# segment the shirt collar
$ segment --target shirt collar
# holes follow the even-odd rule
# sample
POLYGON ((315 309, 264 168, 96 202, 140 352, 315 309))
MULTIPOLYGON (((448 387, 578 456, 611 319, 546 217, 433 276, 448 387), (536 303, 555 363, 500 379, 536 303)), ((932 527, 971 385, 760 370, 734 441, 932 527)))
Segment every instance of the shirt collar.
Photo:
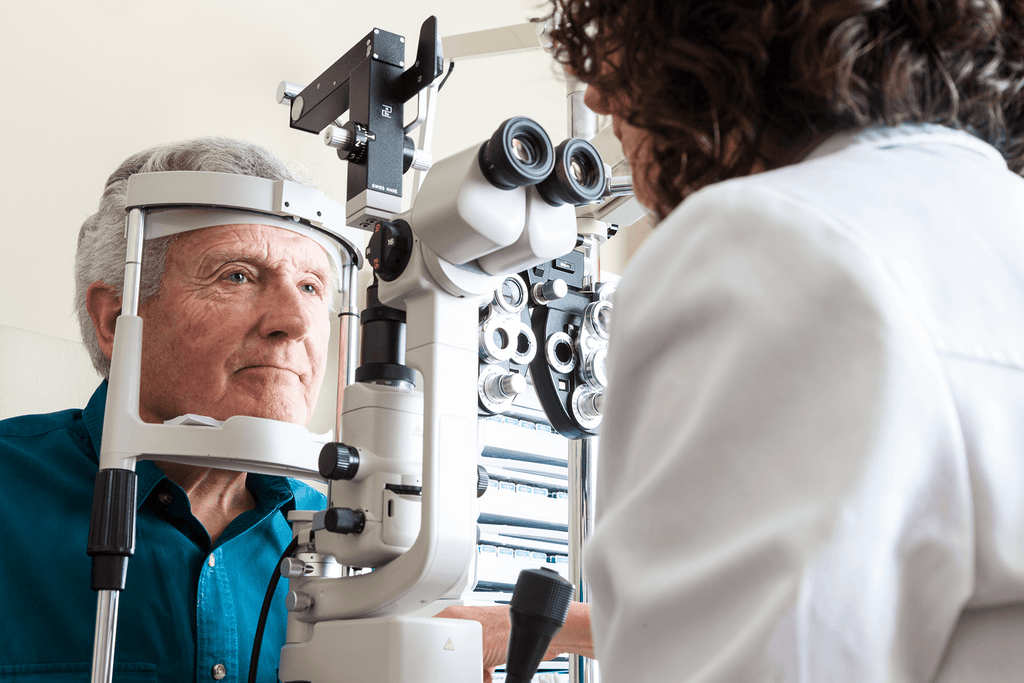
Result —
POLYGON ((1006 167, 1006 161, 996 148, 966 131, 954 129, 935 124, 914 124, 908 123, 893 127, 885 126, 870 126, 854 130, 844 131, 831 135, 811 151, 803 160, 808 160, 833 154, 855 146, 865 146, 877 148, 912 146, 926 144, 950 144, 976 152, 994 162, 1006 167))
MULTIPOLYGON (((250 473, 247 476, 247 483, 257 500, 257 507, 268 510, 276 509, 293 499, 293 493, 286 479, 280 477, 250 473)), ((88 454, 91 460, 98 465, 108 387, 108 383, 105 379, 94 392, 82 414, 86 427, 94 448, 93 452, 88 454)), ((163 471, 150 460, 138 460, 136 464, 137 484, 137 506, 141 506, 159 482, 165 478, 163 471)))
POLYGON ((248 473, 246 481, 249 488, 256 500, 256 509, 275 510, 294 499, 294 495, 288 481, 283 477, 252 473, 248 473))

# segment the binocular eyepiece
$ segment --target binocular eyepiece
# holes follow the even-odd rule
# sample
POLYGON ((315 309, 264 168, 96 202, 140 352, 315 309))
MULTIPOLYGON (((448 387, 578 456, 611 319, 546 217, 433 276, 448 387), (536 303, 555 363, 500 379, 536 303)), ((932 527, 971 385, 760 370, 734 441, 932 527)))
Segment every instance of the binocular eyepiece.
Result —
POLYGON ((486 179, 496 188, 507 190, 530 185, 538 185, 538 192, 545 202, 553 206, 569 203, 576 205, 587 204, 600 198, 605 193, 606 177, 603 163, 596 149, 587 141, 577 138, 570 138, 553 148, 549 137, 540 125, 527 117, 513 117, 502 123, 488 141, 481 146, 479 154, 479 165, 486 179))
POLYGON ((488 181, 497 188, 507 190, 539 183, 551 173, 554 165, 554 151, 549 137, 540 125, 527 117, 513 117, 502 123, 487 142, 482 145, 479 154, 480 167, 488 181))
POLYGON ((604 165, 596 149, 588 142, 579 138, 569 138, 558 145, 554 150, 555 162, 553 172, 538 185, 538 192, 547 203, 556 206, 566 203, 577 205, 588 204, 600 198, 605 192, 606 178, 604 165))

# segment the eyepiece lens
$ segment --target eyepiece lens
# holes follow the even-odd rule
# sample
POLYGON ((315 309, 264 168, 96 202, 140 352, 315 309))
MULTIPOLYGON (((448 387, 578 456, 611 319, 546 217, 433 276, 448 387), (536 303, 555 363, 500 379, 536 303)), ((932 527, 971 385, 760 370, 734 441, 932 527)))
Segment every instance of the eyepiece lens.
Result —
POLYGON ((516 159, 526 164, 532 163, 535 155, 529 141, 521 137, 517 137, 512 139, 512 152, 516 159))
POLYGON ((573 158, 570 163, 570 171, 573 178, 579 183, 584 184, 585 175, 583 167, 578 158, 573 158))

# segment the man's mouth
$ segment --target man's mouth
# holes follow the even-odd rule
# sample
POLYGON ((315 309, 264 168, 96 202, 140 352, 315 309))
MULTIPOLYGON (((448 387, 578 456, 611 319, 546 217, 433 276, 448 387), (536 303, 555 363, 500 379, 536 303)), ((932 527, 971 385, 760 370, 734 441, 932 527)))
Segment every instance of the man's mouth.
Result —
POLYGON ((246 370, 253 370, 276 371, 287 372, 301 377, 301 373, 291 368, 275 365, 251 365, 240 368, 238 372, 246 370))

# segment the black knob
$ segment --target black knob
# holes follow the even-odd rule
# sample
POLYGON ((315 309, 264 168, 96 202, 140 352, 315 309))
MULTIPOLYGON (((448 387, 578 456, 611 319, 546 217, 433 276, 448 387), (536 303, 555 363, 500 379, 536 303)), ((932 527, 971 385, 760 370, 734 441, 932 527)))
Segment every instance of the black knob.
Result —
POLYGON ((366 156, 369 139, 367 128, 358 122, 350 121, 340 126, 349 132, 349 144, 344 147, 337 150, 337 154, 339 159, 353 163, 362 163, 366 156))
POLYGON ((511 626, 506 667, 506 683, 530 683, 554 635, 561 629, 567 617, 574 586, 555 571, 545 568, 524 570, 520 572, 510 604, 511 626))
POLYGON ((360 461, 357 449, 338 442, 332 442, 324 445, 319 455, 318 470, 322 477, 329 480, 350 480, 354 478, 358 470, 360 461))
POLYGON ((487 491, 489 483, 489 476, 486 470, 483 466, 479 465, 478 466, 477 496, 480 497, 487 491))
POLYGON ((362 532, 365 526, 365 515, 362 510, 356 510, 345 508, 331 508, 325 511, 324 522, 324 528, 328 531, 341 534, 358 534, 362 532))
POLYGON ((378 277, 385 281, 391 281, 398 277, 408 264, 413 247, 412 231, 408 223, 402 220, 394 221, 380 221, 375 224, 367 245, 365 254, 368 261, 378 277))

